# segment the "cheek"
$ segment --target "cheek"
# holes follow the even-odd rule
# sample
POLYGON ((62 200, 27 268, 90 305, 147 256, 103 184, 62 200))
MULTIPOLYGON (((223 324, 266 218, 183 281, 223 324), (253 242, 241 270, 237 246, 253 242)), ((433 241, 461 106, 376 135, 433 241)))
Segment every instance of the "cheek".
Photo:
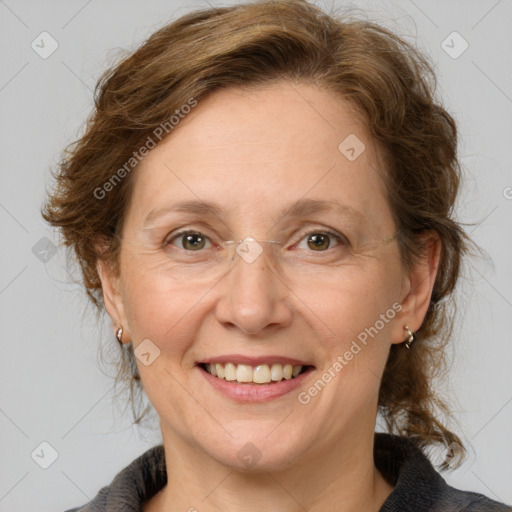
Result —
POLYGON ((130 266, 126 273, 129 277, 124 296, 124 301, 134 345, 147 338, 151 339, 161 350, 179 352, 183 350, 187 342, 187 332, 193 329, 197 322, 192 320, 200 308, 205 292, 204 288, 192 285, 178 286, 175 281, 163 272, 156 270, 141 270, 143 264, 130 266))
MULTIPOLYGON (((126 311, 130 324, 134 349, 146 339, 151 340, 160 350, 159 355, 147 366, 136 358, 136 362, 146 394, 160 416, 165 415, 167 421, 180 426, 186 416, 189 422, 201 421, 200 414, 201 408, 190 407, 189 393, 183 393, 184 371, 191 368, 194 363, 190 350, 197 338, 197 332, 200 325, 200 316, 204 314, 204 309, 208 305, 203 291, 193 286, 177 288, 173 280, 164 276, 159 272, 138 271, 135 266, 130 271, 129 283, 125 288, 125 297, 126 311)), ((188 433, 184 428, 182 435, 188 433)))
POLYGON ((385 260, 374 260, 364 265, 343 269, 338 277, 334 274, 330 280, 326 280, 323 285, 296 287, 293 292, 304 304, 303 312, 316 326, 315 330, 323 334, 325 346, 332 350, 342 350, 353 340, 367 341, 377 339, 387 342, 398 304, 400 278, 397 264, 386 264, 385 260))
POLYGON ((319 336, 319 341, 325 354, 324 367, 320 369, 318 379, 327 382, 324 390, 323 385, 317 386, 322 392, 311 389, 306 391, 315 403, 315 407, 327 409, 334 412, 328 421, 335 430, 337 421, 332 418, 349 418, 355 416, 368 407, 374 407, 377 399, 382 375, 391 345, 390 332, 400 304, 396 300, 399 280, 398 273, 386 271, 385 267, 376 265, 366 268, 364 272, 355 271, 338 282, 331 285, 328 290, 311 292, 307 301, 310 311, 307 315, 316 332, 322 332, 324 336, 319 336))

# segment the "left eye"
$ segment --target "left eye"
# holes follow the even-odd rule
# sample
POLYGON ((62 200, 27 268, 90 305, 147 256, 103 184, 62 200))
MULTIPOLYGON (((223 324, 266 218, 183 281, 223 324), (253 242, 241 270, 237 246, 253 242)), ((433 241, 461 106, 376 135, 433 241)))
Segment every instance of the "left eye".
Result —
POLYGON ((334 246, 345 242, 341 236, 335 233, 331 232, 314 231, 308 233, 303 237, 299 243, 298 248, 304 248, 304 246, 301 247, 302 241, 305 241, 307 245, 307 248, 311 249, 317 252, 322 252, 332 247, 334 242, 334 246))

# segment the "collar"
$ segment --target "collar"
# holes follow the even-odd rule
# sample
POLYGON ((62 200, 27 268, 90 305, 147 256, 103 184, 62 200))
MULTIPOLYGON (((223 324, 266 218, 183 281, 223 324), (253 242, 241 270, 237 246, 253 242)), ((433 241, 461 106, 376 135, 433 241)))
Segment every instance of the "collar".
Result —
MULTIPOLYGON (((463 491, 450 487, 434 468, 415 441, 409 438, 383 433, 375 433, 374 454, 375 465, 384 477, 393 485, 394 489, 383 504, 379 512, 458 512, 465 510, 473 512, 511 512, 511 508, 473 492, 463 491)), ((141 512, 143 503, 148 500, 164 487, 167 481, 164 446, 159 445, 150 449, 136 459, 116 476, 110 485, 101 489, 96 497, 86 506, 70 510, 66 512, 141 512)))

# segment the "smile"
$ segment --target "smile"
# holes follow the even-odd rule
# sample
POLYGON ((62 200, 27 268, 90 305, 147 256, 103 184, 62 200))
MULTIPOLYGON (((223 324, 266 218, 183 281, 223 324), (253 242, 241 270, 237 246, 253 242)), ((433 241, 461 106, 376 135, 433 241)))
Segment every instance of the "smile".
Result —
POLYGON ((309 366, 274 363, 275 364, 260 364, 256 366, 226 362, 228 363, 200 364, 200 367, 211 375, 229 382, 235 382, 245 384, 267 384, 279 382, 283 380, 291 380, 307 370, 309 366))

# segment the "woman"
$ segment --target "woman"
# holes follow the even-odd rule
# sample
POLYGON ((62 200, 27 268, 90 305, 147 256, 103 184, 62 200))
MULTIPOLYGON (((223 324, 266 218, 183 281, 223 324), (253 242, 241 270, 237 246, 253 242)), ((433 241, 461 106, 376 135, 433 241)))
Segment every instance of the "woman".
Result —
POLYGON ((452 215, 460 174, 456 153, 457 133, 453 118, 435 102, 433 73, 427 61, 398 37, 369 22, 336 20, 304 0, 255 3, 190 13, 152 35, 144 45, 103 76, 98 85, 95 111, 82 138, 71 148, 56 174, 57 184, 44 209, 44 219, 59 228, 81 264, 86 291, 95 305, 110 315, 134 392, 143 388, 159 417, 163 443, 143 454, 78 511, 276 510, 397 511, 498 511, 511 509, 482 495, 448 486, 423 453, 434 444, 446 446, 444 468, 463 453, 461 440, 435 417, 434 410, 445 405, 431 392, 431 376, 442 359, 442 348, 451 327, 446 308, 457 281, 460 264, 469 242, 452 215), (390 434, 374 433, 378 411, 387 422, 390 434))

